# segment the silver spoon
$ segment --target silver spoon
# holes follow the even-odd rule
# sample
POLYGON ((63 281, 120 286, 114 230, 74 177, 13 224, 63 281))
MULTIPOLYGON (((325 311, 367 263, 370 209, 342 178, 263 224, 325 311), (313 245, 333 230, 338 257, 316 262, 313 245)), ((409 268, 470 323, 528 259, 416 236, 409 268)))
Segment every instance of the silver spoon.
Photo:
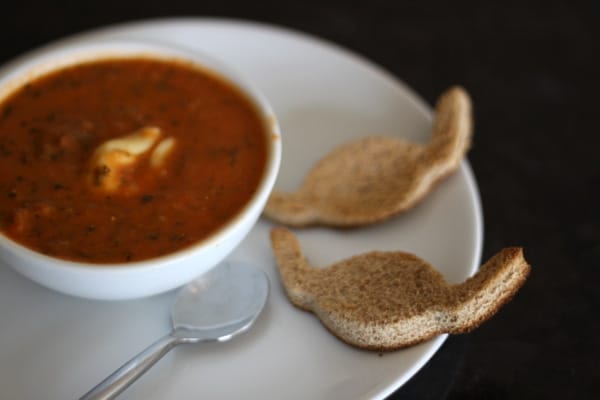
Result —
POLYGON ((245 331, 251 326, 260 313, 266 303, 269 290, 269 282, 265 273, 248 264, 243 263, 225 262, 181 289, 171 310, 173 330, 137 355, 80 398, 80 400, 101 400, 112 399, 122 392, 175 346, 184 343, 194 343, 215 341, 224 342, 245 331))

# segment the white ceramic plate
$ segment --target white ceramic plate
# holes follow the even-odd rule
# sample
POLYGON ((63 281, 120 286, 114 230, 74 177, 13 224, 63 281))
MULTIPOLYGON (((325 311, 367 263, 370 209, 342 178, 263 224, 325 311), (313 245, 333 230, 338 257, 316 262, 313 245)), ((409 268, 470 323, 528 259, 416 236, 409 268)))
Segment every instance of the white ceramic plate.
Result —
MULTIPOLYGON (((283 134, 282 170, 276 186, 281 189, 293 189, 311 165, 339 143, 368 134, 398 135, 416 141, 425 141, 431 129, 431 110, 414 93, 389 74, 365 60, 334 45, 296 32, 259 24, 209 19, 169 19, 117 26, 73 37, 69 41, 95 40, 114 36, 170 43, 204 51, 235 68, 268 97, 279 118, 283 134)), ((248 260, 266 269, 272 283, 272 293, 265 311, 252 331, 226 344, 212 344, 177 348, 123 394, 122 399, 358 399, 385 398, 418 371, 444 342, 444 335, 412 348, 382 355, 358 350, 343 344, 327 332, 312 315, 294 308, 287 301, 278 280, 268 240, 269 223, 262 220, 230 258, 248 260)), ((129 302, 95 302, 61 295, 32 283, 3 264, 0 268, 0 397, 15 399, 58 399, 77 398, 136 353, 169 330, 169 309, 174 293, 129 302)), ((436 266, 450 282, 459 282, 474 272, 479 262, 482 237, 482 220, 476 185, 466 162, 457 173, 445 181, 417 208, 384 224, 353 230, 310 229, 298 232, 304 251, 314 264, 322 265, 369 250, 401 250, 413 252, 436 266)))

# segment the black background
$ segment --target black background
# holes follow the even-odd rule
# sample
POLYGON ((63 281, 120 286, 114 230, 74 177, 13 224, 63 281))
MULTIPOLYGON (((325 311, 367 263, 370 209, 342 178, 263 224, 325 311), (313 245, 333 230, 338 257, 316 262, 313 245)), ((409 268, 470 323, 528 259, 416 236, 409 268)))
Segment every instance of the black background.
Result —
POLYGON ((583 399, 600 397, 600 271, 600 128, 597 74, 600 66, 593 58, 599 54, 600 3, 573 1, 506 2, 352 1, 193 1, 171 0, 72 2, 15 0, 0 6, 0 59, 2 63, 30 49, 70 34, 112 23, 168 16, 217 16, 267 22, 303 31, 335 42, 369 58, 398 76, 431 104, 444 89, 453 84, 462 84, 473 97, 476 128, 474 143, 468 156, 479 186, 485 221, 483 260, 504 246, 521 245, 534 271, 523 289, 497 316, 472 333, 450 338, 432 360, 390 399, 583 399))

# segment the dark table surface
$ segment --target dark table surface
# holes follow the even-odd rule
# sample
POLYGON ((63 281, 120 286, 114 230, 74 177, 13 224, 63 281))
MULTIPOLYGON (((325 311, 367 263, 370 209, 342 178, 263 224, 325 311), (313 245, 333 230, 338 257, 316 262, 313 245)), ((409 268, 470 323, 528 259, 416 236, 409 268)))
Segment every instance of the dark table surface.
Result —
POLYGON ((510 304, 491 320, 472 333, 449 338, 432 360, 390 399, 534 399, 538 398, 577 399, 600 398, 600 287, 600 185, 598 73, 600 65, 591 57, 599 51, 600 3, 576 1, 463 2, 395 1, 274 1, 258 2, 157 0, 133 1, 118 0, 64 2, 15 0, 0 7, 0 63, 42 44, 71 34, 112 23, 168 16, 217 16, 253 20, 285 26, 333 41, 369 58, 400 78, 430 103, 447 87, 458 82, 471 93, 475 107, 476 137, 468 156, 479 186, 485 222, 483 260, 504 246, 521 245, 533 269, 530 279, 510 304))

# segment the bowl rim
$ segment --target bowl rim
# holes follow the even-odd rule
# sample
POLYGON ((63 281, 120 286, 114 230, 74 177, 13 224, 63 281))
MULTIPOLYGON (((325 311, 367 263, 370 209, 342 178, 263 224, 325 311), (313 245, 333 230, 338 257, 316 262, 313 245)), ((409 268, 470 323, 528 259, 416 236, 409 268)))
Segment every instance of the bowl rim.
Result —
MULTIPOLYGON (((12 239, 0 230, 0 247, 10 249, 14 252, 19 252, 21 257, 30 258, 66 271, 104 271, 114 273, 130 273, 134 270, 153 270, 182 261, 200 252, 207 251, 217 246, 235 231, 243 221, 256 215, 257 220, 276 180, 281 160, 281 129, 272 107, 264 95, 237 71, 210 55, 178 45, 167 44, 151 41, 127 38, 123 39, 96 40, 82 43, 64 43, 59 46, 47 46, 27 53, 0 68, 0 103, 29 81, 69 66, 110 59, 145 58, 186 63, 218 78, 237 88, 252 104, 264 123, 267 147, 267 155, 264 170, 256 189, 248 201, 228 220, 207 237, 176 251, 155 257, 138 261, 109 263, 94 263, 60 258, 43 254, 12 239), (259 206, 261 210, 253 210, 259 206)), ((251 221, 252 226, 257 221, 251 221)))

